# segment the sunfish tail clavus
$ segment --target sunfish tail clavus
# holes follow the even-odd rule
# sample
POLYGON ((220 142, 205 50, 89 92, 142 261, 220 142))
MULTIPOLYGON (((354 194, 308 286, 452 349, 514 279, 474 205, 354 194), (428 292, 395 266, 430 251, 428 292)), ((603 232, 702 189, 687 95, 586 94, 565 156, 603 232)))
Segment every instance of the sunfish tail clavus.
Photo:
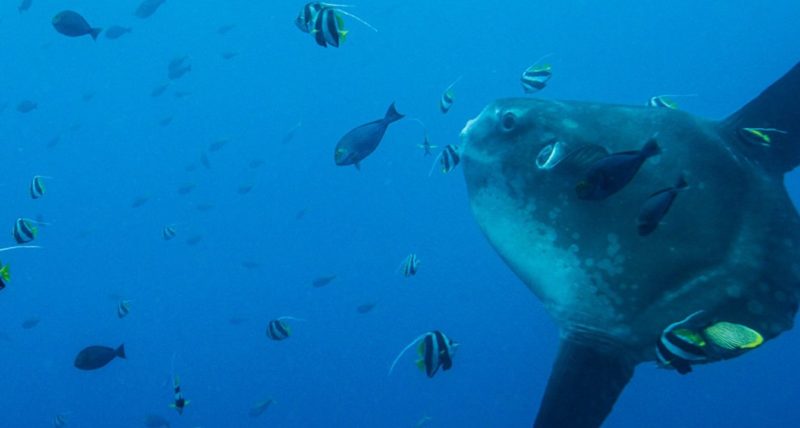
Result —
POLYGON ((495 250, 544 305, 561 329, 561 344, 534 426, 541 428, 588 428, 601 426, 640 362, 656 362, 678 373, 690 373, 693 366, 732 358, 754 349, 792 327, 800 296, 800 219, 783 186, 783 175, 800 164, 800 63, 751 102, 723 121, 706 120, 678 110, 530 99, 505 99, 490 104, 462 130, 462 161, 471 207, 476 221, 495 250), (673 186, 678 176, 690 183, 658 213, 647 234, 640 234, 641 214, 654 192, 673 186), (582 198, 580 183, 601 173, 602 198, 582 198))

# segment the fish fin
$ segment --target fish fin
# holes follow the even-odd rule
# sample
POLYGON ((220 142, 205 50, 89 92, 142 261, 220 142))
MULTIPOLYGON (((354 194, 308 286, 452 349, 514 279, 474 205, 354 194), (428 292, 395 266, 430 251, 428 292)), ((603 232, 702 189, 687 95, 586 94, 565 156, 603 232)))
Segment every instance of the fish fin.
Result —
POLYGON ((0 269, 0 277, 5 281, 10 281, 10 273, 8 265, 3 265, 0 269))
POLYGON ((90 34, 93 40, 97 40, 97 38, 103 30, 102 28, 91 28, 90 30, 90 34))
POLYGON ((391 123, 399 120, 405 117, 405 115, 401 114, 396 110, 394 101, 389 107, 385 115, 384 120, 387 123, 391 123))
POLYGON ((647 141, 640 151, 641 155, 647 158, 660 154, 661 150, 654 135, 647 141))
POLYGON ((595 144, 586 144, 577 148, 565 156, 554 168, 553 170, 582 175, 595 163, 599 160, 608 156, 609 152, 605 147, 595 144))
POLYGON ((340 32, 339 30, 340 42, 341 43, 345 42, 349 33, 349 31, 345 30, 341 30, 340 32))
POLYGON ((115 351, 115 355, 120 358, 125 359, 126 359, 126 355, 125 351, 124 344, 121 344, 115 351))
POLYGON ((732 141, 743 141, 737 135, 742 128, 758 128, 777 129, 785 132, 770 134, 774 142, 768 147, 756 147, 744 144, 739 145, 741 151, 751 158, 756 160, 767 169, 782 174, 790 171, 800 164, 800 141, 798 137, 800 133, 800 63, 796 63, 791 70, 743 107, 719 123, 720 131, 732 141))
POLYGON ((541 428, 566 427, 570 428, 585 427, 599 427, 612 409, 617 399, 633 375, 635 363, 624 355, 624 349, 615 349, 594 341, 578 340, 574 338, 564 337, 561 342, 559 352, 553 367, 534 427, 541 428))
POLYGON ((424 360, 422 359, 417 359, 415 362, 416 367, 421 371, 425 371, 425 367, 424 360))

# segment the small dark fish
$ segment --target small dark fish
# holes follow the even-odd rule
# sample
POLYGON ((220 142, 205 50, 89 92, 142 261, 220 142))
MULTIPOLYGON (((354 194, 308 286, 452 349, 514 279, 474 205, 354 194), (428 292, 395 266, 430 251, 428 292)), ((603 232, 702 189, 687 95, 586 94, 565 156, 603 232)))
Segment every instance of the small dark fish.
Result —
POLYGON ((420 261, 415 253, 410 253, 404 260, 401 265, 401 272, 404 277, 411 277, 417 274, 420 261))
POLYGON ((228 323, 232 325, 239 325, 243 324, 248 321, 249 321, 249 319, 244 317, 235 316, 228 319, 228 323))
POLYGON ((151 97, 158 97, 162 95, 168 88, 170 84, 169 82, 162 84, 155 87, 153 89, 151 92, 151 97))
POLYGON ((177 190, 178 194, 183 196, 187 195, 193 191, 196 187, 196 184, 192 183, 188 183, 181 185, 177 190))
POLYGON ((228 51, 221 53, 221 55, 222 59, 227 60, 233 59, 239 55, 239 53, 235 51, 228 51))
POLYGON ((105 37, 109 39, 117 39, 132 31, 132 28, 128 27, 124 27, 117 25, 113 25, 105 30, 105 37))
POLYGON ((261 267, 261 264, 257 262, 249 260, 248 260, 241 262, 242 267, 246 269, 251 270, 257 269, 261 267))
POLYGON ((38 104, 36 102, 29 100, 24 100, 18 103, 16 108, 18 112, 23 113, 29 113, 38 108, 38 104))
POLYGON ((60 141, 61 135, 57 135, 50 139, 46 145, 46 148, 51 149, 55 148, 58 144, 60 141))
POLYGON ((27 330, 36 327, 41 321, 41 319, 37 317, 33 317, 23 321, 21 325, 22 328, 27 330))
POLYGON ((78 37, 86 35, 90 35, 95 41, 101 32, 102 28, 94 28, 87 22, 85 18, 76 12, 69 10, 64 10, 55 15, 52 20, 52 24, 56 31, 69 37, 78 37))
POLYGON ((200 212, 208 212, 215 208, 215 205, 210 203, 200 203, 196 205, 195 209, 200 212))
POLYGON ((18 6, 18 13, 22 13, 30 9, 32 5, 32 0, 21 0, 20 4, 18 6))
POLYGON ((158 123, 161 127, 165 127, 171 124, 174 118, 173 116, 168 116, 166 117, 161 119, 158 123))
POLYGON ((117 315, 119 319, 125 318, 129 313, 130 311, 130 307, 131 301, 129 300, 120 300, 117 307, 117 315))
POLYGON ((287 323, 283 319, 285 318, 278 318, 280 319, 271 320, 268 325, 266 333, 269 338, 275 341, 281 341, 287 339, 291 334, 291 329, 287 323))
POLYGON ((284 135, 282 139, 282 143, 285 144, 292 141, 302 126, 302 122, 298 122, 297 124, 284 135))
POLYGON ((644 236, 648 235, 656 229, 665 215, 667 214, 679 192, 687 187, 688 185, 683 176, 680 176, 676 184, 672 187, 664 189, 652 194, 645 202, 642 206, 637 221, 637 226, 639 235, 644 236))
POLYGON ((172 59, 168 65, 168 78, 171 80, 175 80, 179 79, 192 70, 191 64, 187 64, 188 56, 180 56, 172 59))
POLYGON ((84 102, 88 102, 94 99, 95 94, 92 92, 86 92, 81 97, 84 102))
POLYGON ((206 169, 211 169, 211 166, 210 161, 207 154, 204 152, 203 152, 200 157, 201 163, 206 169))
POLYGON ((376 305, 378 303, 367 303, 365 304, 359 305, 356 309, 356 311, 360 314, 366 314, 372 311, 376 305))
POLYGON ((187 97, 191 95, 191 93, 190 91, 186 91, 176 90, 174 94, 174 97, 178 99, 186 98, 187 97))
POLYGON ((304 208, 296 212, 295 216, 295 220, 301 220, 305 217, 308 212, 308 208, 304 208))
POLYGON ((379 145, 385 133, 387 128, 390 124, 405 117, 395 109, 395 104, 392 102, 384 118, 361 125, 353 129, 343 136, 336 145, 334 158, 336 165, 342 166, 349 165, 353 165, 357 168, 360 168, 360 162, 373 152, 379 145))
POLYGON ((144 19, 152 16, 165 1, 166 0, 144 0, 138 7, 134 13, 134 15, 140 18, 144 19))
POLYGON ((234 24, 227 24, 220 26, 217 30, 217 34, 221 35, 225 35, 226 34, 236 27, 236 25, 234 24))
POLYGON ((45 195, 46 191, 43 181, 46 177, 38 175, 33 177, 31 182, 29 191, 32 199, 39 199, 45 195))
POLYGON ((203 235, 194 235, 186 239, 185 243, 190 246, 195 246, 200 243, 203 239, 203 235))
POLYGON ((176 236, 177 232, 174 226, 168 225, 170 226, 165 226, 162 231, 162 238, 166 241, 172 240, 176 236))
POLYGON ((330 276, 325 276, 319 277, 313 280, 312 282, 312 286, 316 288, 319 288, 324 287, 328 285, 338 277, 336 275, 332 275, 330 276))
POLYGON ((147 414, 144 419, 144 423, 145 427, 150 428, 170 428, 170 423, 168 420, 161 416, 153 414, 147 414))
POLYGON ((149 200, 149 196, 137 196, 139 197, 134 198, 130 206, 132 208, 137 208, 141 207, 146 204, 149 200))
POLYGON ((252 169, 256 169, 262 167, 265 163, 265 161, 261 159, 257 159, 250 161, 250 162, 248 166, 252 169))
POLYGON ((245 195, 251 192, 254 187, 254 184, 243 184, 238 187, 237 192, 240 195, 245 195))
POLYGON ((595 162, 590 168, 584 179, 576 185, 576 191, 578 198, 586 200, 603 200, 624 188, 633 178, 647 159, 660 153, 660 149, 655 139, 651 137, 645 144, 641 150, 613 153, 595 162))
POLYGON ((175 376, 173 383, 173 388, 174 394, 173 403, 170 404, 170 407, 176 410, 181 416, 186 406, 190 404, 190 401, 185 399, 182 394, 180 381, 179 377, 175 376))
POLYGON ((425 157, 426 156, 431 156, 432 154, 432 150, 438 147, 438 146, 431 145, 428 139, 428 136, 426 135, 422 144, 416 146, 422 149, 423 149, 425 157))
POLYGON ((81 370, 95 370, 103 367, 118 357, 124 359, 126 358, 124 344, 115 349, 110 347, 100 346, 89 346, 78 353, 75 359, 74 364, 75 367, 81 370))
POLYGON ((525 70, 521 78, 521 82, 524 92, 528 94, 537 92, 545 87, 552 76, 552 68, 550 64, 545 64, 541 65, 534 65, 525 70))
POLYGON ((272 398, 264 400, 254 403, 249 412, 249 416, 252 418, 258 417, 268 409, 274 402, 272 398))
POLYGON ((217 140, 211 143, 210 144, 208 150, 210 152, 215 152, 220 150, 226 146, 230 141, 229 139, 220 139, 222 140, 217 140))

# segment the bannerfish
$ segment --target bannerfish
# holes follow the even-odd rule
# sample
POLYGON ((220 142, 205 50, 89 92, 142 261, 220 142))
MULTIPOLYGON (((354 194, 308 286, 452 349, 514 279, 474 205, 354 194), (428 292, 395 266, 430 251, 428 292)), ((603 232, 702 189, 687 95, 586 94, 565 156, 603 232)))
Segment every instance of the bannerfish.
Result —
POLYGON ((0 262, 0 291, 4 290, 10 280, 10 275, 9 266, 0 262))
POLYGON ((114 40, 119 38, 132 31, 132 28, 128 27, 125 27, 117 25, 114 25, 107 28, 104 33, 106 38, 114 40))
POLYGON ((420 261, 415 253, 411 253, 405 258, 400 267, 401 273, 404 277, 411 277, 417 274, 420 261))
POLYGON ((648 235, 656 229, 669 210, 678 194, 679 191, 686 189, 688 185, 683 176, 681 175, 675 185, 652 194, 645 202, 640 211, 637 221, 637 226, 639 235, 644 236, 648 235))
POLYGON ((95 370, 105 366, 117 357, 124 359, 126 358, 124 343, 116 349, 104 346, 90 346, 80 351, 77 355, 74 361, 74 366, 81 370, 95 370))
POLYGON ((419 342, 418 350, 419 358, 416 362, 417 367, 421 370, 425 371, 427 377, 431 378, 437 373, 440 368, 445 371, 452 368, 453 357, 458 345, 439 330, 436 330, 426 333, 418 337, 406 346, 395 359, 390 367, 389 373, 390 375, 399 360, 406 351, 419 342))
POLYGON ((451 144, 446 146, 438 156, 434 160, 433 166, 429 172, 429 177, 433 172, 438 162, 442 173, 446 174, 454 170, 459 163, 461 158, 459 146, 451 144))
POLYGON ((338 277, 335 275, 332 275, 328 276, 324 276, 316 278, 312 281, 312 286, 316 288, 320 288, 329 285, 332 281, 336 279, 338 277))
POLYGON ((758 128, 744 127, 739 130, 738 134, 741 139, 746 142, 753 145, 760 145, 765 147, 769 147, 773 141, 771 134, 779 134, 786 135, 788 132, 773 128, 758 128))
POLYGON ((64 10, 55 15, 52 20, 52 24, 56 31, 69 37, 78 37, 86 35, 90 35, 95 41, 103 29, 93 27, 87 22, 85 18, 76 12, 69 10, 64 10))
POLYGON ((660 95, 658 96, 654 96, 650 98, 646 105, 650 107, 663 108, 667 108, 676 110, 678 107, 677 103, 670 98, 669 96, 665 95, 660 95))
POLYGON ((252 418, 258 417, 262 414, 274 403, 273 399, 269 398, 269 399, 262 400, 257 402, 252 405, 248 414, 252 418))
POLYGON ((120 300, 117 306, 117 315, 119 319, 125 318, 125 317, 129 315, 130 311, 130 307, 131 301, 129 300, 120 300))
POLYGON ((166 241, 167 241, 171 240, 176 237, 177 232, 175 227, 171 225, 170 225, 163 227, 162 234, 162 238, 166 241))
POLYGON ((38 233, 38 228, 34 224, 39 222, 25 218, 18 218, 12 230, 12 236, 17 244, 25 244, 34 240, 38 233))
MULTIPOLYGON (((800 300, 800 218, 785 185, 786 174, 800 165, 800 63, 796 63, 790 71, 737 111, 722 120, 710 120, 669 108, 520 98, 495 100, 465 126, 461 133, 462 163, 469 203, 476 222, 497 253, 543 305, 559 327, 559 348, 534 424, 536 428, 597 428, 603 424, 640 364, 667 361, 673 369, 676 359, 664 353, 658 358, 658 344, 674 346, 670 352, 689 364, 680 370, 729 359, 780 336, 793 327, 800 300), (635 172, 645 153, 628 155, 627 175, 636 179, 588 195, 604 197, 624 184, 625 189, 602 203, 586 203, 574 191, 575 183, 620 151, 638 147, 654 134, 663 151, 657 162, 648 162, 635 172), (684 175, 693 188, 681 192, 656 232, 642 240, 633 224, 643 202, 669 178, 684 175), (753 143, 740 132, 744 128, 774 128, 770 144, 753 143), (704 314, 684 325, 672 325, 699 310, 704 314), (675 335, 661 338, 665 330, 675 335)), ((735 379, 740 373, 728 371, 726 378, 735 379)), ((655 408, 653 414, 674 410, 655 408)), ((742 386, 732 381, 727 388, 742 386)), ((616 167, 604 172, 618 174, 616 167)))
POLYGON ((621 190, 632 180, 646 160, 660 153, 660 148, 655 138, 651 137, 645 144, 641 150, 629 151, 615 153, 598 160, 590 166, 584 179, 578 182, 575 189, 579 198, 586 200, 602 200, 621 190))
POLYGON ((39 199, 45 195, 46 191, 43 180, 48 177, 37 175, 32 178, 29 190, 32 199, 39 199))
POLYGON ((336 145, 334 158, 336 165, 340 166, 353 165, 358 169, 361 161, 371 154, 379 145, 385 133, 387 128, 390 124, 403 118, 405 116, 397 112, 394 102, 389 107, 384 118, 361 125, 353 129, 343 136, 336 145))
POLYGON ((440 111, 444 114, 448 113, 452 107, 455 100, 455 96, 454 87, 462 78, 460 77, 450 84, 442 94, 440 98, 440 104, 439 102, 440 111))
POLYGON ((30 100, 23 100, 18 103, 16 108, 18 112, 23 113, 29 113, 38 108, 38 103, 35 102, 30 100))
POLYGON ((537 65, 535 64, 524 71, 521 77, 521 84, 525 93, 529 94, 537 92, 545 88, 552 75, 552 66, 548 64, 537 65))
POLYGON ((287 339, 291 334, 291 329, 289 325, 284 321, 288 317, 282 317, 277 319, 271 320, 268 324, 266 333, 268 338, 275 341, 281 341, 287 339))
POLYGON ((181 416, 186 406, 190 404, 190 401, 184 398, 181 389, 181 385, 179 377, 175 375, 173 383, 173 393, 174 391, 173 403, 170 404, 170 408, 175 409, 181 416))
POLYGON ((59 414, 55 416, 54 417, 52 423, 53 428, 62 428, 66 427, 68 420, 68 414, 59 414))
POLYGON ((295 24, 302 32, 309 33, 313 36, 317 44, 323 47, 331 46, 338 47, 345 39, 348 33, 344 28, 344 22, 342 15, 350 17, 360 22, 374 31, 378 32, 373 26, 357 16, 342 9, 353 6, 347 5, 342 5, 319 2, 309 2, 301 10, 295 20, 295 24))
POLYGON ((165 1, 166 0, 144 0, 137 8, 134 13, 134 15, 142 19, 152 16, 165 1))

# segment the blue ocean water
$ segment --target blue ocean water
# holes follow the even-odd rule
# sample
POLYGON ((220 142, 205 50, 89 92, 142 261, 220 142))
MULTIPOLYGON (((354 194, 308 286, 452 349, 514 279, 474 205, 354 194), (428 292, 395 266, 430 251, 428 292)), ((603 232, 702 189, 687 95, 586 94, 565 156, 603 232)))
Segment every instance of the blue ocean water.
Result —
MULTIPOLYGON (((60 413, 75 427, 142 427, 147 414, 160 414, 175 427, 412 427, 422 420, 428 427, 519 427, 532 423, 557 349, 558 331, 537 300, 497 257, 472 220, 461 173, 427 175, 432 163, 417 147, 425 134, 415 121, 393 123, 378 150, 361 164, 361 171, 334 165, 332 152, 338 139, 354 126, 379 118, 394 100, 400 112, 425 122, 432 145, 455 144, 463 124, 495 98, 523 95, 518 76, 539 57, 550 53, 555 75, 539 97, 639 104, 660 93, 697 94, 680 100, 681 108, 703 117, 722 118, 741 107, 800 59, 800 7, 796 2, 678 1, 461 2, 447 1, 364 2, 351 10, 379 29, 377 33, 348 19, 349 39, 339 48, 322 49, 292 23, 303 2, 167 1, 150 19, 133 17, 138 1, 36 0, 21 14, 16 1, 6 0, 0 7, 0 151, 3 161, 1 224, 11 227, 17 217, 43 218, 38 249, 0 253, 13 277, 0 295, 0 427, 46 427, 60 413), (426 379, 408 354, 388 377, 391 360, 415 336, 438 328, 460 343, 453 369, 426 379), (63 8, 78 11, 94 26, 129 25, 133 31, 118 39, 67 38, 53 30, 51 18, 63 8), (76 353, 88 345, 116 346, 125 342, 128 358, 85 373, 72 367, 76 353), (193 69, 156 98, 150 92, 167 81, 167 63, 184 54, 193 69), (264 333, 269 320, 282 316, 297 317, 290 340, 271 342, 264 333), (181 417, 171 408, 173 374, 180 375, 184 396, 192 402, 181 417), (445 116, 437 109, 441 92, 460 75, 453 109, 445 116), (422 260, 418 276, 403 279, 396 267, 412 251, 422 260), (31 201, 27 185, 35 174, 49 176, 45 198, 31 201), (251 405, 269 397, 276 402, 258 419, 247 416, 251 405), (130 316, 118 320, 115 307, 121 298, 132 300, 130 316), (337 275, 326 288, 311 287, 315 277, 337 275), (174 225, 178 236, 169 242, 160 236, 165 225, 174 225), (26 99, 39 104, 30 114, 15 110, 26 99), (355 310, 364 303, 377 303, 367 315, 355 310), (209 151, 211 143, 230 140, 221 150, 209 151), (22 322, 35 317, 41 322, 24 330, 22 322), (187 195, 177 192, 184 185, 196 186, 187 195), (225 35, 217 29, 234 24, 225 35)), ((605 425, 611 427, 794 426, 798 421, 800 337, 792 330, 750 354, 682 376, 642 364, 605 425)), ((800 178, 795 173, 786 178, 790 194, 800 197, 800 178)))

